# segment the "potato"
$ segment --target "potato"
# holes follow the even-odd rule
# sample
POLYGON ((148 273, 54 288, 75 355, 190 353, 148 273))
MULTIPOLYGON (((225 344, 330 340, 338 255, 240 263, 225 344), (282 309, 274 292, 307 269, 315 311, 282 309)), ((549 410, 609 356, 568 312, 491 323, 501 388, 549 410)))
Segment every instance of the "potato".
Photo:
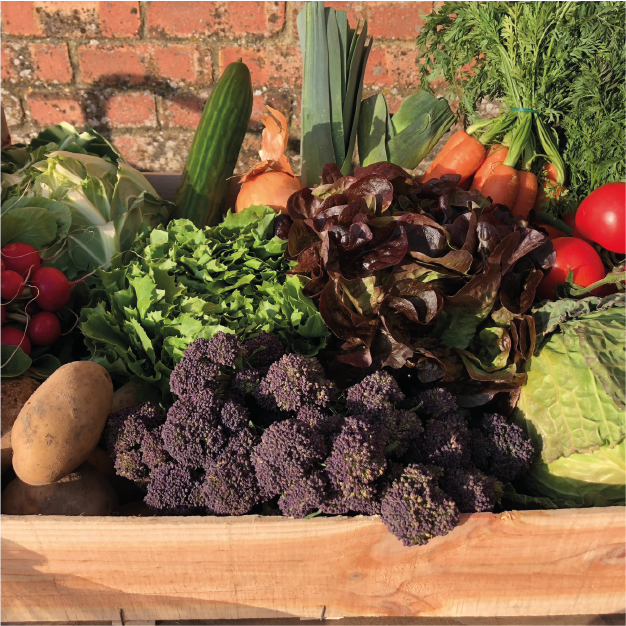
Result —
POLYGON ((17 478, 10 483, 2 494, 1 506, 3 514, 20 515, 42 515, 101 516, 110 515, 118 509, 117 495, 112 487, 92 465, 85 463, 74 472, 54 483, 40 486, 29 485, 17 478))
POLYGON ((32 395, 21 410, 12 430, 13 466, 18 477, 24 482, 31 485, 43 485, 57 481, 71 473, 85 461, 97 444, 103 431, 112 401, 113 389, 110 376, 102 366, 89 361, 80 361, 64 365, 48 378, 32 395))
POLYGON ((126 504, 142 498, 144 494, 140 488, 132 481, 124 477, 117 475, 113 460, 105 450, 98 446, 91 453, 86 461, 95 467, 100 474, 105 477, 117 493, 120 504, 126 504))
POLYGON ((17 418, 19 413, 23 406, 35 390, 39 387, 40 383, 34 379, 29 377, 25 377, 14 379, 6 379, 2 381, 1 388, 1 416, 0 439, 0 469, 2 474, 10 467, 13 454, 11 440, 11 433, 13 425, 17 418))
POLYGON ((136 395, 138 388, 137 384, 133 382, 129 382, 124 385, 114 392, 111 406, 110 413, 114 413, 127 408, 137 405, 136 395))

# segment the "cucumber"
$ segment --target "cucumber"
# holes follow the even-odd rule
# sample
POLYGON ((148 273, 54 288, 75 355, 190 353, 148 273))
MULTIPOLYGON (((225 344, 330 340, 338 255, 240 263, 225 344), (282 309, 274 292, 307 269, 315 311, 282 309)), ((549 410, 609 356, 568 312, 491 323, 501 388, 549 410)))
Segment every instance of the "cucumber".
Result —
POLYGON ((237 161, 239 152, 251 117, 253 98, 250 70, 240 59, 226 67, 207 102, 193 140, 177 191, 175 201, 176 205, 172 218, 189 218, 198 228, 215 225, 221 221, 223 207, 237 161))

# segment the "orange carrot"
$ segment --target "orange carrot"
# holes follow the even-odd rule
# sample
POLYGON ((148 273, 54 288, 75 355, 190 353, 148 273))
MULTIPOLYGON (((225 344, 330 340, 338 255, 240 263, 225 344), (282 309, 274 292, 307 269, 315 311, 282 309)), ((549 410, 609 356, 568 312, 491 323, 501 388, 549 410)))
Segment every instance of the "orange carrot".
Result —
POLYGON ((473 180, 473 175, 468 178, 462 183, 458 184, 457 187, 468 192, 471 188, 473 180))
POLYGON ((502 164, 508 154, 508 148, 498 144, 491 146, 485 159, 476 172, 471 188, 481 191, 486 180, 496 166, 502 164))
POLYGON ((537 193, 534 208, 541 210, 549 198, 558 198, 564 189, 564 187, 558 186, 556 182, 558 173, 556 167, 551 163, 547 163, 543 168, 545 176, 545 179, 537 193))
POLYGON ((462 185, 468 178, 474 174, 484 159, 485 155, 485 148, 478 140, 471 136, 468 136, 446 154, 434 168, 422 177, 420 182, 424 183, 432 179, 439 178, 446 174, 461 174, 461 179, 457 185, 462 185))
POLYGON ((537 194, 538 184, 536 176, 533 173, 525 171, 518 171, 519 185, 517 195, 513 207, 511 211, 513 215, 519 215, 527 220, 530 210, 534 207, 537 194))
POLYGON ((426 178, 431 172, 439 163, 446 154, 453 148, 469 137, 464 130, 459 130, 451 137, 445 145, 424 174, 423 178, 426 178))
POLYGON ((493 203, 506 205, 509 208, 513 206, 517 194, 519 182, 518 172, 513 167, 502 165, 497 165, 492 172, 483 185, 481 193, 485 196, 491 198, 493 203))

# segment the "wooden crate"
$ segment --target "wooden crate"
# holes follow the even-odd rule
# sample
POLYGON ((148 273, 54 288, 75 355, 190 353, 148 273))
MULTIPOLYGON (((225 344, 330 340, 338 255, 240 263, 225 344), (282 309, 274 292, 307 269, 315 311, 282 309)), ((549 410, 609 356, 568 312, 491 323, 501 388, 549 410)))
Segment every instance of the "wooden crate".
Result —
MULTIPOLYGON (((305 520, 251 516, 236 518, 190 517, 152 517, 136 518, 1 516, 2 623, 95 622, 120 623, 120 608, 126 623, 152 621, 303 618, 324 618, 400 616, 473 617, 573 615, 618 613, 625 611, 625 509, 615 507, 603 509, 516 512, 464 515, 455 531, 422 547, 404 548, 378 518, 320 518, 305 520)), ((180 174, 147 174, 160 196, 173 201, 180 174)), ((234 179, 230 195, 234 199, 237 189, 234 179)))

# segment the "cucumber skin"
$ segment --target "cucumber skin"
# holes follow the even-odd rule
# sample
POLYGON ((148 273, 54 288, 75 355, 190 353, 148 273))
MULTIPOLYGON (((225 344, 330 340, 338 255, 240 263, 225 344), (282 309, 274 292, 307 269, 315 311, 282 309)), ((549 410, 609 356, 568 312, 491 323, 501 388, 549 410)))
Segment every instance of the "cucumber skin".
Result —
POLYGON ((177 191, 172 219, 183 218, 191 220, 198 228, 216 225, 221 221, 223 206, 237 162, 240 149, 251 117, 253 98, 250 70, 243 62, 237 61, 227 66, 207 102, 193 140, 177 191))

